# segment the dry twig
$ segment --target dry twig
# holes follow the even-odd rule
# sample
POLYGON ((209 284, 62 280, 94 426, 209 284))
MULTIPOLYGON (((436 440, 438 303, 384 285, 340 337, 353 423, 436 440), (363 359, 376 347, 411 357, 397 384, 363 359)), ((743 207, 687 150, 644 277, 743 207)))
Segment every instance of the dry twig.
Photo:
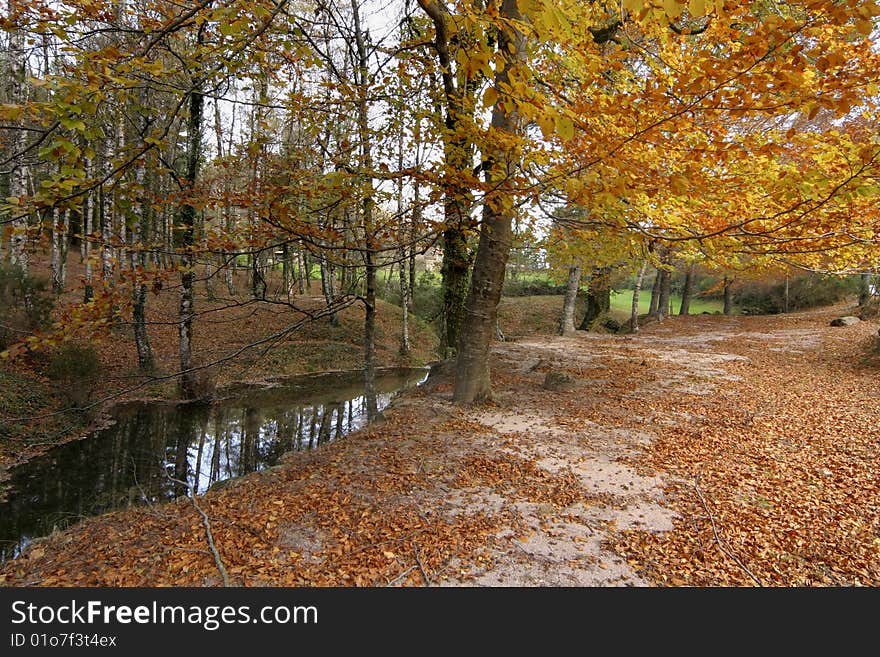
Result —
POLYGON ((699 475, 695 478, 693 486, 709 518, 715 540, 722 552, 736 563, 758 586, 763 587, 763 583, 760 580, 732 551, 723 539, 719 535, 714 517, 710 510, 704 495, 699 486, 699 475))
POLYGON ((417 565, 424 579, 427 586, 432 586, 433 584, 432 580, 428 576, 420 558, 418 544, 414 544, 413 549, 417 565))
POLYGON ((223 582, 224 587, 232 587, 224 564, 214 541, 210 520, 208 516, 197 502, 194 488, 190 486, 188 482, 181 481, 166 474, 169 480, 184 486, 189 492, 188 496, 194 508, 202 518, 203 524, 205 530, 207 543, 223 582))

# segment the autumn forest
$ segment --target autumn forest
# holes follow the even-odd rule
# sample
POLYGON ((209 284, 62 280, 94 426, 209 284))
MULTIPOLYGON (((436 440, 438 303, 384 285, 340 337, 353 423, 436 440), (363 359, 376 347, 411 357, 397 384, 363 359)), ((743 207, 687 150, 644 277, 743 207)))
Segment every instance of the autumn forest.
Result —
POLYGON ((306 0, 8 0, 0 12, 0 479, 7 487, 0 513, 0 581, 3 585, 156 586, 825 586, 880 585, 878 382, 880 295, 880 3, 860 0, 306 0))

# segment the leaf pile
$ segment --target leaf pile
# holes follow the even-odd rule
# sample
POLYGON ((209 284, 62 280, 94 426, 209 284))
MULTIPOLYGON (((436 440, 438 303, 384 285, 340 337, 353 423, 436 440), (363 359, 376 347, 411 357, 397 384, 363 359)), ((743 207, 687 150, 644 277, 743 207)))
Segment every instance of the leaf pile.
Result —
POLYGON ((517 499, 522 499, 538 503, 549 503, 558 508, 564 508, 584 499, 584 492, 573 473, 551 473, 524 459, 507 454, 490 457, 476 456, 465 460, 455 481, 456 485, 463 487, 483 485, 517 499))

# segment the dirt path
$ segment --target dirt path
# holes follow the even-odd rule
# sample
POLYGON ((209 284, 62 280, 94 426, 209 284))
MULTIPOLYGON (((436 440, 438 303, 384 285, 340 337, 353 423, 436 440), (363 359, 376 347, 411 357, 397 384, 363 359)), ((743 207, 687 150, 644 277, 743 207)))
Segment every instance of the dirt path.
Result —
MULTIPOLYGON (((493 355, 494 403, 462 410, 450 402, 451 383, 441 377, 393 405, 383 419, 363 431, 309 453, 292 454, 281 466, 244 478, 198 499, 233 585, 647 586, 652 585, 880 585, 880 416, 878 371, 863 360, 877 333, 876 321, 839 329, 827 326, 836 311, 764 318, 705 316, 670 320, 632 337, 582 334, 569 338, 535 338, 497 345, 493 355), (555 391, 541 385, 550 371, 570 376, 570 383, 555 391)), ((123 511, 91 520, 35 543, 24 556, 0 570, 5 585, 221 585, 201 516, 186 499, 163 507, 123 511)))

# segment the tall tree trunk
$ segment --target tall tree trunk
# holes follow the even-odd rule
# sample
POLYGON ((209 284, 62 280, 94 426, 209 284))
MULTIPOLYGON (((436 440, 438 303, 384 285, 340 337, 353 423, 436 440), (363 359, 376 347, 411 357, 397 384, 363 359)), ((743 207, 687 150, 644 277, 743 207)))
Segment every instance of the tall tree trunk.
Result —
MULTIPOLYGON (((408 311, 414 314, 414 294, 416 282, 416 238, 421 228, 422 212, 420 194, 420 184, 418 178, 412 179, 413 191, 412 217, 410 225, 410 242, 408 252, 408 288, 409 292, 408 299, 408 311)), ((413 141, 418 153, 421 143, 421 121, 417 114, 415 119, 413 141)))
POLYGON ((648 314, 653 317, 656 317, 658 312, 661 286, 662 281, 661 277, 662 269, 661 267, 657 267, 652 287, 651 297, 649 305, 649 310, 648 314))
POLYGON ((67 248, 69 227, 68 223, 69 215, 69 209, 62 213, 58 208, 54 208, 52 214, 52 227, 50 264, 53 293, 62 294, 65 288, 67 248))
MULTIPOLYGON (((468 248, 465 230, 458 223, 443 231, 443 254, 441 270, 443 305, 443 325, 441 339, 441 352, 447 357, 453 355, 460 342, 463 317, 467 299, 469 281, 468 276, 471 263, 471 255, 468 248)), ((450 216, 460 215, 457 201, 453 200, 446 203, 447 226, 450 216)))
MULTIPOLYGON (((254 149, 254 153, 251 170, 251 183, 253 191, 253 199, 260 200, 263 186, 263 178, 261 166, 267 138, 266 131, 265 108, 268 103, 268 80, 265 72, 259 72, 254 81, 254 87, 253 110, 250 117, 250 133, 254 149)), ((264 250, 258 249, 253 253, 251 263, 251 290, 253 299, 266 299, 267 285, 265 274, 265 263, 268 255, 264 250)), ((249 224, 253 230, 259 219, 253 203, 249 207, 249 224)))
POLYGON ((236 289, 234 281, 235 255, 230 253, 224 253, 224 278, 227 290, 230 296, 234 296, 236 293, 236 289))
MULTIPOLYGON (((146 257, 141 245, 143 231, 148 222, 146 206, 138 199, 132 204, 132 212, 136 219, 128 235, 128 242, 129 262, 132 275, 132 318, 134 337, 138 358, 138 365, 141 370, 147 372, 152 371, 155 365, 153 354, 149 339, 146 322, 146 311, 147 287, 143 279, 146 257)), ((145 173, 143 165, 139 165, 135 173, 136 189, 142 189, 145 173)))
POLYGON ((485 155, 487 189, 491 190, 484 198, 480 239, 476 255, 467 308, 459 342, 453 398, 456 403, 469 403, 491 397, 491 383, 488 359, 491 340, 494 333, 506 267, 511 245, 515 192, 513 179, 520 156, 516 143, 523 129, 514 100, 509 97, 511 73, 522 75, 522 67, 526 60, 525 37, 515 26, 522 18, 516 0, 502 0, 500 7, 501 21, 498 36, 498 52, 505 66, 495 74, 494 87, 499 97, 493 106, 490 132, 501 138, 501 144, 493 145, 485 155))
MULTIPOLYGON (((113 232, 114 238, 118 240, 119 246, 117 253, 118 260, 116 266, 121 270, 125 268, 124 247, 126 243, 127 226, 124 211, 116 211, 116 208, 122 205, 117 199, 124 198, 126 192, 117 189, 114 193, 113 232)), ((126 137, 125 132, 125 120, 123 111, 118 113, 116 131, 116 153, 120 154, 125 152, 126 137)), ((122 17, 122 10, 124 3, 118 5, 117 15, 122 17)))
MULTIPOLYGON (((784 294, 783 313, 788 313, 790 308, 790 277, 786 274, 784 284, 784 294)), ((863 305, 863 302, 860 295, 860 305, 863 305)))
POLYGON ((647 260, 643 260, 636 278, 633 291, 631 310, 631 321, 630 319, 631 332, 635 333, 639 331, 639 306, 641 289, 644 277, 647 267, 647 260))
POLYGON ((679 315, 688 315, 692 294, 693 283, 694 265, 693 263, 689 263, 686 268, 685 277, 683 285, 681 302, 679 311, 679 315))
POLYGON ((252 254, 251 261, 251 268, 252 298, 258 300, 265 299, 267 289, 267 285, 264 274, 264 268, 262 264, 263 250, 257 250, 252 254))
POLYGON ((450 45, 457 34, 450 34, 450 16, 444 3, 433 0, 418 0, 419 5, 432 21, 435 28, 434 48, 440 68, 446 105, 445 128, 443 132, 444 158, 447 173, 443 182, 444 198, 444 229, 442 235, 443 256, 441 269, 443 306, 441 340, 441 353, 447 358, 453 355, 461 342, 463 319, 468 298, 468 275, 472 262, 472 256, 468 247, 468 234, 474 229, 470 209, 473 201, 471 192, 462 182, 462 178, 469 176, 473 167, 473 144, 468 135, 467 126, 473 119, 474 99, 478 81, 465 75, 459 75, 456 83, 455 61, 450 51, 450 45))
POLYGON ((67 271, 67 262, 71 238, 70 234, 71 230, 71 213, 70 209, 65 209, 63 216, 63 224, 64 228, 61 235, 60 256, 60 278, 61 288, 65 289, 66 285, 67 271))
POLYGON ((372 144, 368 112, 368 95, 369 88, 368 57, 364 33, 361 26, 358 0, 350 0, 354 22, 354 33, 358 59, 356 75, 357 91, 357 117, 360 146, 360 174, 363 179, 362 222, 366 242, 364 252, 365 277, 364 372, 364 390, 368 419, 373 420, 378 413, 375 377, 376 274, 375 229, 373 222, 373 212, 374 206, 372 168, 372 144))
MULTIPOLYGON (((859 275, 859 282, 858 305, 861 306, 865 306, 870 301, 871 295, 871 274, 866 272, 859 275)), ((788 281, 788 277, 786 277, 786 284, 788 281)))
MULTIPOLYGON (((216 298, 214 283, 214 278, 217 271, 214 264, 211 259, 213 257, 209 255, 205 261, 205 273, 203 282, 206 296, 209 300, 215 300, 216 298)), ((207 254, 207 244, 202 243, 206 252, 207 254)))
POLYGON ((672 273, 670 270, 664 267, 661 272, 660 292, 658 301, 657 316, 660 321, 669 316, 670 310, 671 287, 672 273))
MULTIPOLYGON (((14 29, 10 32, 8 44, 10 63, 10 102, 22 106, 27 102, 27 53, 25 49, 25 35, 21 29, 14 29)), ((9 256, 11 264, 18 267, 26 274, 29 270, 29 261, 27 247, 28 214, 22 210, 23 206, 14 205, 11 211, 11 231, 9 247, 9 256)), ((11 146, 13 155, 12 168, 9 178, 9 198, 22 199, 27 195, 28 172, 24 159, 24 154, 27 147, 27 132, 23 129, 14 130, 13 142, 11 146)), ((15 15, 17 3, 9 0, 9 15, 15 15)), ((26 119, 22 118, 18 121, 23 124, 26 119)), ((27 112, 23 110, 22 117, 26 116, 27 112)))
POLYGON ((372 421, 378 414, 377 396, 375 379, 376 373, 375 340, 376 312, 376 267, 374 263, 375 254, 372 249, 368 248, 364 250, 365 268, 365 308, 364 331, 364 393, 368 420, 372 421))
POLYGON ((401 339, 400 354, 407 355, 410 350, 409 319, 410 299, 411 295, 408 283, 407 258, 405 245, 402 244, 398 252, 398 256, 400 260, 399 275, 399 286, 401 298, 401 339))
MULTIPOLYGON (((400 224, 398 235, 399 248, 397 252, 399 264, 398 273, 398 280, 401 303, 401 335, 400 354, 406 356, 410 351, 409 328, 409 304, 410 306, 407 267, 408 262, 406 246, 407 233, 404 221, 404 190, 403 177, 399 176, 397 183, 397 220, 400 224)), ((402 119, 403 113, 401 108, 398 124, 397 163, 398 171, 403 171, 404 161, 404 128, 402 119)))
MULTIPOLYGON (((334 305, 336 296, 335 283, 335 279, 333 267, 324 253, 319 253, 319 258, 322 290, 328 309, 334 305)), ((329 317, 329 321, 332 326, 339 326, 339 320, 338 315, 334 310, 329 317)))
POLYGON ((105 182, 99 186, 99 208, 101 239, 101 266, 102 282, 105 292, 114 285, 114 263, 115 255, 113 245, 113 229, 115 210, 111 192, 106 186, 109 182, 109 177, 113 169, 114 149, 116 141, 113 134, 114 126, 109 124, 105 126, 107 133, 104 139, 103 173, 105 177, 105 182))
MULTIPOLYGON (((224 171, 223 176, 222 226, 226 234, 227 239, 231 237, 233 227, 232 223, 232 211, 229 199, 231 194, 230 181, 230 175, 228 171, 224 171)), ((229 295, 234 296, 236 292, 231 264, 234 260, 234 254, 226 251, 220 253, 219 258, 220 265, 224 268, 224 279, 229 295)), ((218 160, 222 160, 224 156, 224 149, 222 129, 222 120, 218 101, 214 100, 214 125, 218 160)), ((229 130, 234 130, 234 110, 232 116, 233 125, 229 130)))
MULTIPOLYGON (((181 291, 179 311, 179 349, 181 376, 180 381, 181 393, 184 398, 191 399, 197 396, 198 390, 196 374, 193 370, 192 345, 192 322, 194 315, 194 286, 195 278, 193 246, 197 209, 188 199, 180 210, 178 216, 178 229, 181 240, 181 291)), ((201 80, 193 79, 189 95, 187 127, 187 163, 184 181, 186 193, 193 194, 198 177, 201 152, 201 137, 203 100, 201 80)))
POLYGON ((723 300, 724 298, 723 307, 723 315, 730 315, 732 312, 732 291, 731 286, 733 281, 726 276, 724 277, 723 300))
POLYGON ((574 321, 576 301, 580 283, 581 273, 581 268, 580 264, 576 264, 569 267, 568 278, 563 304, 561 319, 558 331, 560 335, 564 335, 572 333, 576 330, 574 321))
POLYGON ((294 275, 292 263, 292 252, 289 244, 286 240, 282 246, 282 281, 285 298, 289 301, 294 297, 294 275))
POLYGON ((307 290, 306 283, 306 259, 302 248, 298 248, 296 252, 297 280, 298 289, 301 295, 305 295, 307 290))
MULTIPOLYGON (((86 193, 84 201, 82 225, 83 238, 84 279, 84 303, 88 303, 94 298, 92 253, 92 239, 94 204, 94 194, 90 191, 86 193)), ((88 178, 92 173, 92 163, 91 159, 86 159, 85 164, 85 171, 88 178)))

